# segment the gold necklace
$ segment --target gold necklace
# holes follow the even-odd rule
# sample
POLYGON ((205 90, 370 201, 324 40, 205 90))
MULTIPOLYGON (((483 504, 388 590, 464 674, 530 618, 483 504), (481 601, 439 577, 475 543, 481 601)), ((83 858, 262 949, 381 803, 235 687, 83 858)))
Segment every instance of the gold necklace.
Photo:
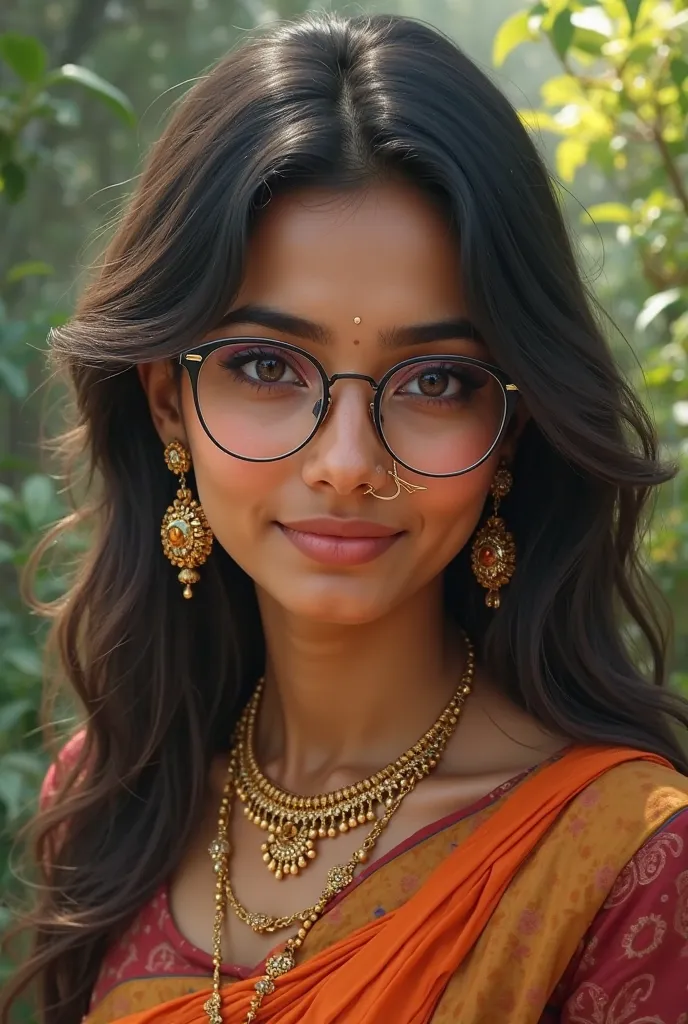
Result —
POLYGON ((378 819, 378 807, 388 807, 415 782, 422 780, 435 768, 456 725, 461 707, 469 692, 473 666, 473 652, 469 645, 466 667, 459 686, 433 726, 407 751, 380 771, 350 787, 310 797, 297 796, 279 788, 260 771, 254 752, 255 726, 264 684, 262 678, 239 723, 236 747, 236 794, 244 806, 244 813, 249 820, 268 833, 267 840, 261 847, 264 862, 277 880, 299 875, 317 855, 317 843, 378 819))
MULTIPOLYGON (((301 925, 296 935, 287 940, 283 949, 268 958, 265 965, 265 974, 254 983, 255 994, 251 1001, 244 1024, 253 1024, 265 997, 274 991, 276 980, 295 966, 297 951, 331 900, 348 886, 353 879, 357 867, 367 859, 377 840, 408 793, 434 768, 456 726, 462 706, 471 690, 475 662, 474 649, 469 639, 465 637, 467 652, 466 663, 458 689, 433 728, 426 733, 424 738, 431 734, 451 709, 441 732, 444 738, 433 764, 422 774, 415 766, 413 774, 400 773, 398 791, 390 791, 391 781, 385 784, 384 812, 379 819, 373 812, 374 823, 362 845, 346 863, 334 866, 328 873, 325 886, 317 903, 304 911, 281 918, 262 914, 252 914, 242 905, 233 892, 229 878, 229 860, 231 849, 228 837, 228 828, 234 794, 238 792, 237 781, 242 737, 246 741, 246 725, 250 708, 257 703, 254 696, 238 723, 219 811, 217 838, 208 846, 216 878, 213 936, 213 982, 212 993, 204 1005, 210 1024, 223 1024, 220 993, 222 956, 221 943, 223 921, 228 906, 257 933, 269 933, 300 921, 301 925), (407 784, 401 787, 401 779, 407 779, 407 784)), ((291 800, 305 801, 307 810, 311 810, 322 819, 322 805, 314 806, 315 798, 303 798, 282 794, 291 800)), ((393 764, 407 766, 409 752, 393 764)), ((348 794, 361 792, 359 785, 348 788, 348 794)), ((351 796, 344 796, 345 790, 341 800, 351 802, 351 796)), ((331 807, 328 793, 327 814, 331 807)), ((384 775, 385 770, 370 778, 384 775)), ((418 744, 411 751, 417 753, 418 744)))

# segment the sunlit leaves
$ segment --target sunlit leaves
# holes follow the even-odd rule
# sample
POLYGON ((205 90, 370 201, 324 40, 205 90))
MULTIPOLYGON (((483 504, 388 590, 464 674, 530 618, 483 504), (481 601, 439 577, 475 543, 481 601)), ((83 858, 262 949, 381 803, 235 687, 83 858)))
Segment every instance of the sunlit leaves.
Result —
POLYGON ((537 33, 533 28, 530 11, 524 10, 515 13, 504 22, 498 31, 493 44, 492 62, 498 67, 502 65, 511 52, 525 41, 537 39, 537 33))
POLYGON ((578 138, 570 137, 561 142, 557 148, 556 155, 556 165, 559 176, 564 182, 572 182, 578 169, 584 165, 587 159, 589 148, 588 143, 578 138))
POLYGON ((634 337, 642 362, 634 377, 658 424, 666 454, 685 468, 683 473, 660 493, 660 513, 646 550, 660 573, 661 582, 683 618, 677 631, 685 646, 688 635, 688 574, 680 570, 688 561, 688 151, 688 6, 685 0, 544 0, 530 11, 529 28, 537 28, 539 41, 557 58, 561 70, 541 87, 542 108, 520 112, 528 130, 556 135, 555 168, 559 180, 568 185, 581 175, 585 192, 593 179, 601 199, 578 217, 605 273, 602 288, 607 286, 607 257, 614 252, 611 266, 624 266, 628 277, 616 281, 614 296, 634 337))
POLYGON ((636 329, 643 332, 657 317, 661 313, 669 307, 680 300, 681 296, 681 290, 677 288, 673 288, 662 292, 655 293, 646 300, 641 311, 636 320, 636 329))
POLYGON ((587 211, 587 216, 591 217, 596 223, 606 223, 627 224, 633 219, 633 211, 628 205, 617 202, 607 202, 589 207, 587 211))

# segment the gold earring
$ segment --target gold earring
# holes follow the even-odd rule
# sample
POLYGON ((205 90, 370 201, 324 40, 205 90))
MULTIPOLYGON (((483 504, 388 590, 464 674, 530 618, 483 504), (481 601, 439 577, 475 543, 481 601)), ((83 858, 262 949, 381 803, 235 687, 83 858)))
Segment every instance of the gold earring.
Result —
POLYGON ((180 478, 176 497, 165 513, 161 526, 161 539, 164 553, 172 564, 181 568, 177 578, 184 585, 183 596, 188 599, 192 597, 192 585, 200 581, 200 575, 195 568, 205 563, 212 550, 213 536, 202 507, 187 487, 185 475, 191 467, 191 455, 179 441, 173 441, 165 447, 164 456, 168 469, 180 478))
POLYGON ((510 491, 513 483, 512 474, 504 465, 497 470, 490 489, 494 502, 493 513, 475 537, 472 548, 472 568, 478 583, 488 590, 484 601, 489 608, 496 609, 500 606, 499 589, 509 582, 515 570, 516 556, 516 548, 513 536, 506 528, 505 521, 497 515, 501 501, 510 491))
POLYGON ((373 487, 369 484, 364 492, 364 495, 370 495, 380 500, 387 501, 391 501, 398 497, 401 492, 402 488, 409 494, 419 491, 428 490, 424 486, 412 484, 404 480, 398 476, 396 461, 393 461, 393 469, 387 471, 387 474, 392 477, 396 485, 396 492, 390 496, 383 496, 378 494, 373 487))

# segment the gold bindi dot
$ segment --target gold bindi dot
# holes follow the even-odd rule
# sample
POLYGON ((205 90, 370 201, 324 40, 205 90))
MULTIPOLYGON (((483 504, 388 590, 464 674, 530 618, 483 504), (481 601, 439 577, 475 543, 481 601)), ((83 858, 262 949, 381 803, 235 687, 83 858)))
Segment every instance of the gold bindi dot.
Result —
POLYGON ((361 317, 359 316, 355 316, 353 319, 354 324, 359 325, 361 322, 361 317))

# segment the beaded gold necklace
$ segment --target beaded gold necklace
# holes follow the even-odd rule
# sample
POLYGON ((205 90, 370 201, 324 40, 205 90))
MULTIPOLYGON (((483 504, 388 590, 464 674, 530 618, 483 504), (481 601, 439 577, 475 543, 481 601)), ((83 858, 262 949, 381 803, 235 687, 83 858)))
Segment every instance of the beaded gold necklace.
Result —
POLYGON ((263 934, 300 924, 297 934, 287 940, 283 949, 267 958, 264 975, 258 979, 244 1024, 252 1024, 265 997, 275 991, 275 980, 296 966, 296 952, 331 900, 352 882, 356 868, 367 860, 371 850, 406 796, 436 767, 456 726, 472 684, 475 661, 473 644, 466 638, 467 659, 459 685, 435 723, 414 746, 390 765, 354 786, 313 797, 300 797, 279 789, 260 772, 253 751, 255 724, 264 684, 262 679, 237 725, 219 812, 217 836, 208 847, 216 877, 213 937, 213 991, 204 1005, 210 1024, 223 1024, 221 1013, 221 934, 227 906, 257 933, 263 934), (332 838, 362 824, 372 823, 368 834, 349 861, 331 868, 319 900, 307 909, 281 918, 248 911, 234 894, 229 877, 230 846, 228 828, 235 793, 244 806, 244 814, 269 835, 263 846, 263 859, 277 879, 297 874, 317 855, 316 840, 332 838))

